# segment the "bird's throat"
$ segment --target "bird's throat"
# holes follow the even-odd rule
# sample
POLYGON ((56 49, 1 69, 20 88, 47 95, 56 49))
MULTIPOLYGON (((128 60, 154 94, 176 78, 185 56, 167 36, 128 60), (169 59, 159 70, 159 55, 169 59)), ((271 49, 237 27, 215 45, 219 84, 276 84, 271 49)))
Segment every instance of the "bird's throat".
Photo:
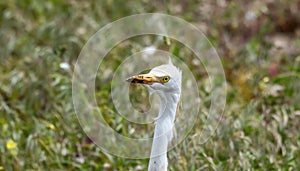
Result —
POLYGON ((180 97, 180 94, 170 94, 166 93, 162 95, 160 95, 160 100, 161 100, 159 113, 157 118, 155 121, 155 126, 153 142, 151 152, 148 171, 156 170, 163 170, 163 171, 167 170, 168 162, 167 158, 168 144, 172 139, 173 138, 174 122, 177 108, 180 97))
POLYGON ((162 119, 170 117, 169 118, 173 124, 175 119, 177 109, 179 102, 180 98, 180 94, 169 94, 165 93, 167 94, 160 95, 160 107, 158 115, 156 119, 156 122, 159 122, 159 120, 164 120, 162 119))

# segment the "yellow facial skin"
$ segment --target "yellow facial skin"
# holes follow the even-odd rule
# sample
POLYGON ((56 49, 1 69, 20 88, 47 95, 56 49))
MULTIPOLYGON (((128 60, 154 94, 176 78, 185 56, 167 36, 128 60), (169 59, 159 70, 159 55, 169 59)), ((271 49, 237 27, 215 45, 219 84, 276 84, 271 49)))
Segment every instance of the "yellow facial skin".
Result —
POLYGON ((130 77, 126 79, 127 82, 136 83, 152 85, 154 83, 160 83, 162 84, 166 83, 170 80, 170 76, 164 76, 158 77, 151 74, 140 74, 142 75, 138 75, 130 77))

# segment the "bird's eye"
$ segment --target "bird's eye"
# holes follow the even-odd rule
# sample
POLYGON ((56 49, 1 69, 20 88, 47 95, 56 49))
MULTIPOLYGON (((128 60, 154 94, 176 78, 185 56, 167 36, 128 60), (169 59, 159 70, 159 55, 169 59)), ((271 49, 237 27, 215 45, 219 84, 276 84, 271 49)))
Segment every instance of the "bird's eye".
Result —
POLYGON ((168 76, 164 76, 162 79, 163 84, 164 83, 167 83, 170 79, 170 77, 168 76))

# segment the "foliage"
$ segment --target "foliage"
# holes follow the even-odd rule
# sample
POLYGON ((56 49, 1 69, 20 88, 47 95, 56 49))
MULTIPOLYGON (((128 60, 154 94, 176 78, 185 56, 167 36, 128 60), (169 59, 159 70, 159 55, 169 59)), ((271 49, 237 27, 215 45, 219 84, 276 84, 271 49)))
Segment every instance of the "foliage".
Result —
MULTIPOLYGON (((254 1, 250 2, 236 1, 202 1, 188 2, 134 1, 127 2, 119 0, 89 1, 72 0, 68 1, 50 0, 43 1, 37 0, 9 0, 0 2, 0 43, 0 155, 0 170, 146 170, 148 160, 132 160, 115 157, 101 152, 82 131, 73 109, 71 87, 73 68, 81 49, 90 36, 107 23, 129 15, 147 12, 161 12, 181 17, 198 26, 216 47, 222 59, 228 83, 226 110, 215 135, 204 144, 199 144, 193 137, 201 132, 201 116, 187 139, 169 153, 170 163, 170 170, 297 170, 300 166, 300 136, 299 132, 300 118, 300 66, 300 19, 298 13, 300 6, 298 0, 280 1, 254 1)), ((167 44, 160 36, 146 36, 131 39, 114 48, 110 54, 114 62, 109 64, 112 68, 108 75, 119 65, 122 58, 153 44, 176 55, 188 65, 199 80, 199 89, 203 104, 200 115, 207 111, 210 97, 206 89, 207 78, 205 70, 200 63, 194 60, 192 52, 175 40, 169 40, 167 44)), ((114 118, 114 112, 109 104, 110 85, 103 85, 99 79, 96 96, 101 110, 112 127, 127 136, 133 127, 123 119, 114 118)), ((149 126, 148 133, 152 130, 149 126)))

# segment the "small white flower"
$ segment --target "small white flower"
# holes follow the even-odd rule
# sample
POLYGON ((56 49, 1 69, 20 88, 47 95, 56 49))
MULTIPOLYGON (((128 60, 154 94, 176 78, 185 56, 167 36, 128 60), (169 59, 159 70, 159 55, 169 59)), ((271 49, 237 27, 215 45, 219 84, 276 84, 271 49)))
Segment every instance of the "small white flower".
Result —
POLYGON ((75 158, 76 161, 81 164, 85 162, 85 158, 81 156, 79 156, 75 158))
POLYGON ((284 87, 280 85, 276 84, 272 86, 271 86, 268 92, 268 94, 274 97, 277 97, 278 96, 280 91, 284 90, 284 87))
POLYGON ((107 169, 111 168, 111 165, 108 163, 104 163, 103 168, 107 169))
POLYGON ((139 165, 138 164, 135 168, 135 170, 139 171, 143 170, 143 167, 139 165))
POLYGON ((147 55, 151 55, 155 53, 156 49, 156 47, 154 46, 147 46, 149 47, 145 47, 143 50, 147 55))
POLYGON ((256 16, 255 12, 251 11, 247 11, 245 15, 245 19, 251 21, 251 20, 255 20, 257 16, 256 16))
POLYGON ((59 64, 59 65, 61 69, 68 71, 70 71, 70 65, 68 63, 64 62, 62 63, 59 64))

